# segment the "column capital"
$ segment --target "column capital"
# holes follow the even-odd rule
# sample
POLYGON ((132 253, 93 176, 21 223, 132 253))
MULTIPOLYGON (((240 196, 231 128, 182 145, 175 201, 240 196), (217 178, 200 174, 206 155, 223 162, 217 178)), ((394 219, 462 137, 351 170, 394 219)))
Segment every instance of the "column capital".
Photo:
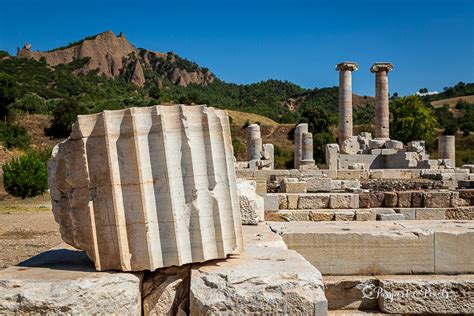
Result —
POLYGON ((344 70, 354 71, 358 70, 358 64, 354 62, 340 62, 342 63, 338 63, 335 68, 338 71, 346 71, 344 70))
POLYGON ((391 63, 387 62, 375 62, 370 69, 371 72, 374 73, 381 71, 386 71, 387 73, 393 69, 393 65, 391 63))

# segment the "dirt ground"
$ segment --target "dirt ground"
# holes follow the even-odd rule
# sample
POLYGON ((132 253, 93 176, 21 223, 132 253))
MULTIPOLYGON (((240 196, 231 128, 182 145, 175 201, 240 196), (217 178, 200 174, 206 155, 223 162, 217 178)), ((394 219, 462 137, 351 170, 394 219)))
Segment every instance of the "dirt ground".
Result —
POLYGON ((55 246, 61 242, 58 226, 54 220, 51 208, 49 193, 39 197, 28 199, 15 199, 11 198, 0 201, 0 270, 28 259, 28 258, 55 246))

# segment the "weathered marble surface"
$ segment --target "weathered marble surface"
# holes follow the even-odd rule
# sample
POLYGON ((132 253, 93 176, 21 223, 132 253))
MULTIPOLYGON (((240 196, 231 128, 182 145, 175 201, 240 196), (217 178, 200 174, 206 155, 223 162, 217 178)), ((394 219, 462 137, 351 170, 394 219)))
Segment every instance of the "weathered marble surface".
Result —
POLYGON ((232 146, 227 112, 203 106, 189 106, 177 105, 127 109, 79 116, 69 139, 57 145, 49 162, 49 184, 55 218, 59 224, 63 240, 74 247, 85 250, 94 263, 97 270, 121 270, 125 271, 154 270, 158 268, 226 257, 230 253, 240 252, 242 247, 241 221, 238 204, 232 146))

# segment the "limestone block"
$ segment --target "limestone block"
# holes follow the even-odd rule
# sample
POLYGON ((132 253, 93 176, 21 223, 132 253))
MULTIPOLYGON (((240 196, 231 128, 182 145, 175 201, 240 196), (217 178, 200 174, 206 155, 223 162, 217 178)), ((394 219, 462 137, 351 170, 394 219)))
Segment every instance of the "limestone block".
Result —
POLYGON ((411 205, 413 207, 423 207, 424 205, 424 196, 423 192, 412 192, 412 196, 411 205))
POLYGON ((402 225, 396 222, 367 221, 363 222, 355 221, 344 222, 340 221, 322 222, 289 222, 282 225, 278 223, 271 223, 272 229, 281 234, 289 249, 295 250, 321 271, 322 275, 358 275, 420 273, 434 273, 434 234, 432 230, 409 227, 405 223, 421 222, 419 221, 404 221, 402 225))
POLYGON ((285 194, 280 194, 278 195, 279 199, 279 209, 288 209, 288 202, 287 195, 285 194))
POLYGON ((58 223, 63 240, 74 247, 84 250, 95 264, 97 270, 150 271, 163 267, 222 258, 242 250, 241 221, 236 186, 233 152, 227 112, 203 106, 176 105, 135 108, 79 116, 68 139, 56 146, 48 164, 49 182, 53 212, 58 223))
POLYGON ((385 143, 385 147, 388 148, 399 149, 403 149, 403 143, 401 141, 393 140, 387 140, 385 143))
POLYGON ((342 142, 340 149, 343 154, 355 155, 360 149, 360 145, 357 139, 357 137, 351 137, 342 142))
POLYGON ((390 221, 405 220, 405 218, 403 214, 379 214, 378 216, 377 214, 377 219, 381 221, 390 221))
POLYGON ((424 206, 428 208, 447 208, 451 206, 451 193, 449 192, 425 192, 424 195, 424 206))
POLYGON ((370 210, 356 210, 355 213, 355 217, 357 221, 375 221, 376 219, 376 211, 374 210, 370 210))
POLYGON ((298 203, 299 195, 297 194, 287 194, 288 202, 288 209, 297 209, 298 207, 298 203))
POLYGON ((142 304, 141 289, 143 273, 96 272, 93 264, 84 252, 76 250, 66 244, 42 253, 19 264, 0 271, 0 315, 26 315, 33 314, 56 315, 62 314, 81 315, 104 314, 129 315, 142 315, 142 304))
POLYGON ((279 194, 273 194, 269 193, 264 196, 264 209, 265 211, 269 211, 278 210, 280 202, 279 201, 279 194))
POLYGON ((386 141, 385 139, 370 139, 369 142, 369 149, 380 149, 384 148, 386 141))
POLYGON ((386 207, 396 207, 398 203, 398 198, 397 193, 393 192, 384 192, 384 200, 383 205, 386 207))
POLYGON ((344 190, 351 190, 360 189, 360 181, 358 180, 340 180, 341 182, 341 189, 344 190))
POLYGON ((445 209, 441 208, 419 208, 415 210, 415 216, 416 220, 444 220, 445 218, 445 209))
POLYGON ((329 206, 330 195, 328 194, 316 193, 318 194, 305 194, 299 195, 298 204, 298 209, 315 209, 328 208, 329 206))
POLYGON ((452 208, 446 209, 445 215, 447 220, 474 220, 474 207, 470 206, 472 207, 462 207, 452 208))
POLYGON ((334 211, 324 210, 311 210, 310 213, 310 220, 313 221, 329 221, 334 220, 335 215, 334 211))
MULTIPOLYGON (((437 275, 418 275, 416 276, 387 276, 379 277, 379 286, 384 292, 378 297, 378 306, 382 312, 396 314, 474 314, 474 302, 473 298, 474 288, 474 275, 468 275, 449 276, 437 275), (386 293, 392 295, 382 295, 386 293)), ((328 295, 328 301, 331 301, 328 295)))
POLYGON ((396 212, 402 214, 406 220, 415 220, 416 218, 416 209, 410 208, 402 208, 400 209, 395 209, 396 212))
POLYGON ((367 287, 374 288, 378 285, 378 280, 372 276, 324 276, 325 295, 328 301, 328 310, 346 310, 350 311, 359 310, 378 310, 376 297, 364 297, 362 290, 367 287))
POLYGON ((451 274, 474 273, 474 230, 469 221, 466 221, 464 225, 457 223, 448 229, 445 227, 435 232, 434 241, 436 246, 435 249, 435 272, 438 274, 451 274))
POLYGON ((339 145, 337 144, 327 144, 325 150, 325 154, 326 164, 330 170, 336 170, 338 169, 338 165, 339 145))
POLYGON ((334 209, 356 208, 360 207, 358 205, 359 199, 357 194, 349 193, 332 193, 330 196, 329 208, 334 209))
POLYGON ((312 178, 307 178, 305 179, 307 188, 307 192, 328 192, 332 190, 332 181, 335 181, 328 178, 322 178, 310 177, 312 178))
MULTIPOLYGON (((297 252, 279 247, 267 246, 260 241, 256 243, 245 233, 246 244, 244 253, 231 257, 226 260, 218 261, 211 265, 195 265, 192 270, 191 275, 190 304, 190 315, 211 315, 224 314, 229 315, 262 314, 284 314, 293 315, 298 314, 327 315, 327 301, 324 295, 321 273, 297 252)), ((262 235, 261 231, 255 233, 262 235)))
POLYGON ((380 207, 383 205, 384 197, 384 193, 382 192, 372 192, 374 193, 370 193, 370 207, 375 208, 380 207))
POLYGON ((190 274, 190 264, 182 267, 175 267, 160 269, 150 274, 144 279, 142 288, 143 306, 143 315, 177 315, 180 307, 185 304, 188 299, 189 293, 188 285, 190 274))
POLYGON ((301 181, 296 178, 287 178, 283 179, 280 185, 280 191, 286 193, 306 193, 306 183, 305 181, 301 181))
POLYGON ((252 180, 237 179, 236 186, 239 200, 239 204, 241 219, 242 224, 247 225, 256 225, 259 221, 263 221, 264 215, 264 198, 256 193, 256 182, 252 180))
POLYGON ((411 207, 412 194, 413 193, 409 191, 406 191, 402 192, 397 192, 398 200, 398 207, 407 207, 407 208, 411 207))
POLYGON ((270 211, 266 212, 265 216, 265 220, 268 221, 283 221, 287 222, 294 221, 309 221, 310 219, 310 211, 306 210, 279 210, 277 211, 270 211))
POLYGON ((365 192, 361 192, 360 194, 359 192, 359 208, 370 208, 371 205, 370 204, 371 198, 370 193, 365 192))
POLYGON ((337 221, 350 221, 354 220, 355 212, 356 211, 350 210, 339 210, 334 212, 334 219, 337 221))

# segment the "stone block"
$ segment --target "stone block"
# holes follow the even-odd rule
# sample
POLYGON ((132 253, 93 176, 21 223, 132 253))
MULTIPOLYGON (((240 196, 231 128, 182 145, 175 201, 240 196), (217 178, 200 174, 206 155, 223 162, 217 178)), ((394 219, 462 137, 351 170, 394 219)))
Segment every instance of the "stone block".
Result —
POLYGON ((397 192, 398 199, 398 203, 396 206, 404 208, 408 208, 411 207, 412 197, 412 192, 408 191, 404 192, 397 192))
POLYGON ((60 227, 61 236, 65 242, 79 249, 85 250, 95 264, 97 270, 153 271, 159 268, 226 257, 242 250, 241 223, 236 185, 233 150, 227 112, 204 106, 173 105, 131 108, 88 115, 79 115, 69 138, 55 146, 52 156, 48 163, 48 178, 54 216, 60 227), (217 231, 223 235, 217 236, 217 231))
POLYGON ((394 209, 384 208, 373 208, 373 209, 376 213, 377 217, 379 215, 391 214, 395 214, 396 213, 394 209))
POLYGON ((387 140, 385 143, 385 147, 388 148, 399 149, 403 149, 403 143, 401 141, 393 140, 387 140))
POLYGON ((271 211, 278 210, 279 208, 279 194, 269 193, 264 196, 264 207, 265 211, 271 211))
POLYGON ((414 227, 407 227, 406 223, 410 223, 418 221, 406 221, 401 225, 395 222, 387 222, 373 221, 361 222, 357 221, 345 222, 331 221, 333 222, 290 222, 280 226, 277 222, 271 224, 272 229, 281 234, 289 249, 296 250, 325 275, 359 275, 419 273, 434 273, 434 232, 427 229, 421 229, 414 227))
POLYGON ((370 193, 370 207, 375 208, 381 207, 383 205, 384 197, 384 193, 382 192, 372 192, 374 193, 370 193))
POLYGON ((419 208, 415 210, 416 214, 416 220, 444 220, 445 218, 445 209, 441 208, 419 208))
POLYGON ((355 217, 357 221, 375 221, 376 219, 376 211, 374 210, 370 210, 356 210, 355 213, 355 217))
POLYGON ((447 208, 451 206, 451 192, 425 192, 424 195, 424 206, 428 208, 447 208))
MULTIPOLYGON (((220 314, 233 315, 256 314, 299 314, 303 311, 312 315, 327 315, 327 301, 324 294, 322 279, 320 272, 295 251, 279 247, 270 246, 257 236, 250 237, 244 226, 245 252, 241 255, 236 255, 211 265, 194 265, 191 273, 190 304, 190 315, 215 315, 220 314)), ((262 235, 262 231, 254 231, 253 235, 262 235)))
POLYGON ((338 165, 339 145, 337 144, 326 144, 325 153, 326 164, 330 170, 336 170, 338 169, 338 165))
POLYGON ((351 209, 358 208, 358 205, 359 199, 357 194, 349 193, 332 193, 330 196, 329 208, 334 209, 351 209))
POLYGON ((279 209, 288 209, 288 199, 286 194, 280 194, 278 195, 279 199, 279 209))
POLYGON ((306 183, 305 181, 301 181, 296 178, 287 178, 283 179, 280 185, 280 191, 286 193, 306 193, 307 188, 306 187, 306 183))
POLYGON ((298 203, 299 195, 297 194, 287 194, 288 204, 288 209, 297 209, 298 207, 298 203))
POLYGON ((314 193, 316 194, 305 194, 299 195, 298 204, 298 209, 316 209, 327 208, 329 207, 330 195, 328 194, 318 193, 314 193))
POLYGON ((383 214, 377 215, 377 219, 381 221, 390 221, 405 220, 405 218, 403 214, 399 214, 395 213, 396 214, 383 214))
POLYGON ((294 221, 309 221, 310 219, 310 211, 306 210, 280 210, 276 211, 270 211, 266 212, 265 220, 268 221, 283 221, 287 222, 294 221))
POLYGON ((369 287, 374 288, 379 285, 376 277, 370 276, 324 276, 325 295, 328 301, 328 310, 337 310, 341 313, 344 309, 348 311, 377 310, 377 300, 375 296, 371 298, 365 297, 362 289, 369 287))
POLYGON ((462 224, 459 222, 454 222, 451 228, 444 227, 435 231, 434 240, 436 246, 435 249, 435 273, 440 274, 453 274, 474 273, 474 233, 473 224, 470 222, 465 222, 462 224))
MULTIPOLYGON (((397 314, 470 314, 474 313, 474 301, 471 294, 474 293, 474 276, 470 275, 447 276, 441 275, 418 275, 416 276, 386 276, 378 277, 378 287, 381 292, 378 299, 378 305, 381 311, 386 313, 397 314)), ((331 302, 329 295, 328 302, 331 302)))
POLYGON ((360 193, 359 194, 359 208, 369 208, 371 207, 370 202, 371 200, 370 193, 362 192, 360 193))
POLYGON ((403 215, 405 220, 415 220, 416 218, 416 209, 410 208, 403 208, 399 209, 395 209, 396 212, 401 214, 403 215))
POLYGON ((327 192, 331 191, 332 187, 332 180, 329 178, 320 178, 313 177, 304 179, 306 182, 307 192, 327 192))
POLYGON ((360 149, 360 145, 357 139, 357 137, 352 137, 347 139, 341 144, 340 149, 341 153, 351 155, 355 155, 360 149))
POLYGON ((57 315, 66 313, 75 315, 108 314, 142 315, 142 298, 141 293, 143 273, 103 272, 96 272, 94 265, 89 259, 85 252, 76 250, 71 247, 64 245, 44 252, 19 264, 0 271, 0 315, 21 315, 38 314, 57 315))
POLYGON ((264 217, 264 198, 256 193, 256 182, 253 180, 237 179, 236 185, 242 224, 247 225, 256 225, 259 221, 263 221, 264 217))
POLYGON ((424 196, 423 192, 412 192, 412 196, 411 205, 413 207, 423 207, 424 205, 424 196))
POLYGON ((351 190, 360 189, 360 181, 358 180, 341 180, 341 189, 344 190, 351 190))
POLYGON ((334 211, 324 210, 311 210, 310 213, 310 220, 313 221, 330 221, 334 220, 335 214, 335 212, 334 211))
POLYGON ((385 192, 384 195, 384 200, 383 205, 386 207, 396 207, 398 203, 398 198, 397 193, 393 192, 385 192))
POLYGON ((472 207, 462 207, 452 208, 446 209, 445 215, 447 220, 474 220, 474 207, 470 206, 472 207))
POLYGON ((342 210, 338 211, 335 211, 334 213, 334 217, 335 221, 350 221, 354 220, 355 215, 355 211, 351 210, 342 210))
POLYGON ((369 149, 380 149, 384 147, 386 142, 386 140, 382 139, 370 139, 369 142, 369 149))

